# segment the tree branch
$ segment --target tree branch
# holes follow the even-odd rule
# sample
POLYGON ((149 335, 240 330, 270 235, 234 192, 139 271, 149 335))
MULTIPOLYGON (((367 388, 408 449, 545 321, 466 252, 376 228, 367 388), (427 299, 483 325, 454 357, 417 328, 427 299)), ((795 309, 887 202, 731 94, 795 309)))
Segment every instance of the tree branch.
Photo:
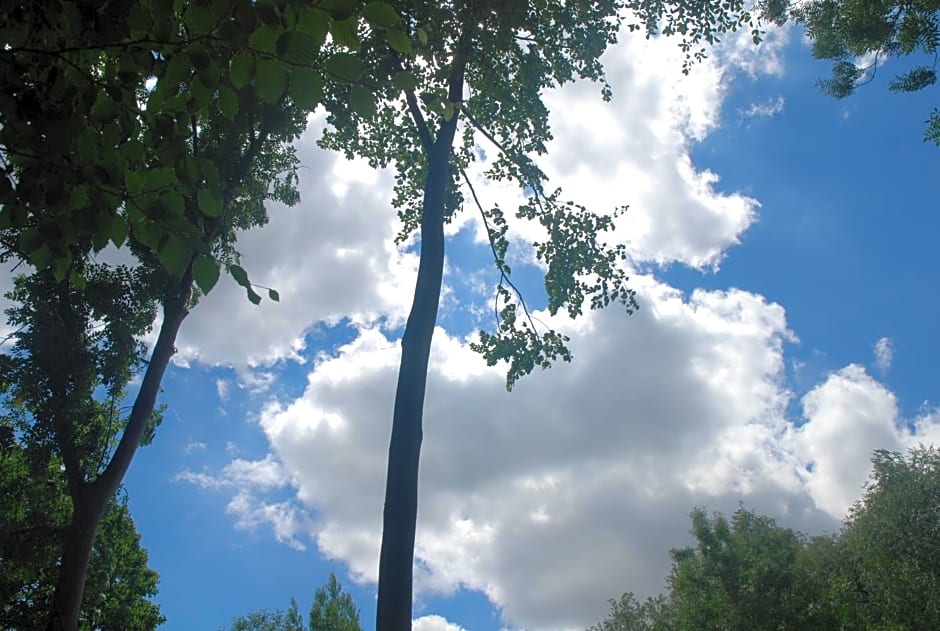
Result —
POLYGON ((104 472, 95 480, 94 487, 105 496, 109 496, 115 492, 128 468, 152 414, 163 376, 170 360, 175 351, 175 341, 180 325, 188 313, 188 307, 191 296, 193 277, 191 261, 177 286, 175 294, 166 301, 164 308, 164 319, 141 385, 130 414, 127 425, 116 450, 104 472))
POLYGON ((431 135, 419 106, 413 90, 408 90, 406 93, 406 99, 410 114, 417 128, 418 134, 421 141, 422 147, 426 154, 430 154, 433 143, 431 135))

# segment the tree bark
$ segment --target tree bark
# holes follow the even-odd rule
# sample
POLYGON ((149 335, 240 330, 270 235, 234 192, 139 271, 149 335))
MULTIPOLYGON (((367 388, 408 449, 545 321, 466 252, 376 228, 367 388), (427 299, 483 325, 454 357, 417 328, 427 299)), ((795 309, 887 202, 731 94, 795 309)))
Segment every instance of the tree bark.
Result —
POLYGON ((457 118, 456 114, 451 121, 443 123, 428 156, 428 170, 424 193, 421 227, 421 253, 413 302, 402 339, 402 352, 395 401, 389 453, 379 572, 376 631, 406 631, 411 629, 413 561, 417 515, 419 458, 422 439, 422 421, 430 348, 439 304, 444 260, 444 220, 445 200, 449 176, 450 159, 457 118))
POLYGON ((175 349, 174 345, 180 327, 188 311, 192 282, 192 270, 190 265, 180 282, 177 294, 169 298, 164 305, 164 318, 161 329, 124 432, 107 468, 92 482, 83 483, 77 493, 70 490, 73 507, 72 516, 63 536, 62 558, 46 631, 77 631, 87 571, 91 556, 97 528, 108 503, 120 485, 152 415, 163 376, 175 349))

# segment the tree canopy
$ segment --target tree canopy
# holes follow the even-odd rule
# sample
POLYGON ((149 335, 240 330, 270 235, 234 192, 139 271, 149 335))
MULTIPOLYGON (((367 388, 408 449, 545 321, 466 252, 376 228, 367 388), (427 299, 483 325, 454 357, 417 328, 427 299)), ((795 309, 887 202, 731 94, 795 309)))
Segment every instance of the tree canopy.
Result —
MULTIPOLYGON (((16 435, 41 473, 52 460, 60 461, 72 509, 67 526, 56 534, 62 542, 49 628, 75 629, 97 526, 140 444, 150 441, 159 416, 156 400, 178 330, 200 293, 210 292, 224 267, 255 304, 262 299, 239 260, 235 242, 238 231, 266 223, 265 200, 296 203, 296 157, 290 143, 305 129, 307 112, 319 104, 324 86, 335 80, 349 82, 356 62, 349 54, 320 53, 328 34, 352 42, 362 17, 387 29, 394 26, 383 3, 329 2, 226 0, 110 0, 105 2, 52 0, 32 3, 5 2, 0 13, 0 258, 31 266, 13 293, 12 323, 17 327, 10 361, 4 360, 2 389, 16 415, 16 435), (135 263, 129 267, 108 265, 99 254, 109 247, 128 248, 135 263), (148 331, 159 308, 164 314, 150 357, 136 339, 148 331), (133 377, 143 377, 130 405, 124 400, 133 377)), ((275 289, 263 287, 272 301, 279 298, 275 289)))
POLYGON ((940 617, 940 448, 916 447, 906 455, 878 450, 872 457, 873 470, 864 494, 849 512, 838 534, 809 538, 741 507, 730 518, 696 509, 692 512, 692 531, 696 545, 673 550, 667 594, 639 602, 629 593, 611 604, 611 614, 589 631, 660 631, 792 629, 807 630, 854 629, 865 630, 938 628, 940 617))

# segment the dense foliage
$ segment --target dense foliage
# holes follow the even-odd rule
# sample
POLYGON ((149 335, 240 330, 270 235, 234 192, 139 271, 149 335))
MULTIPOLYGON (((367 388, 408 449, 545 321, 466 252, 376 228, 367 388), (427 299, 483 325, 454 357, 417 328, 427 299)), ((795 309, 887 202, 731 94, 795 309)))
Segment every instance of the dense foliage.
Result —
MULTIPOLYGON (((274 0, 47 0, 26 3, 4 0, 0 6, 0 260, 27 265, 14 293, 11 323, 17 327, 10 359, 4 358, 2 387, 16 444, 24 449, 35 475, 57 474, 68 494, 66 527, 47 534, 61 540, 44 580, 56 581, 49 614, 51 629, 75 629, 96 531, 139 445, 150 440, 160 415, 155 403, 178 330, 200 292, 210 292, 224 267, 255 304, 261 300, 234 250, 237 231, 266 223, 265 200, 296 203, 296 158, 291 144, 305 128, 307 112, 319 104, 324 87, 335 80, 350 83, 356 61, 349 54, 320 53, 328 34, 354 43, 360 23, 360 2, 274 0), (136 339, 148 331, 159 308, 164 314, 150 358, 136 339), (130 248, 131 267, 108 265, 110 248, 130 248), (142 381, 131 401, 126 390, 135 376, 142 381)), ((362 10, 374 28, 390 29, 398 22, 382 2, 373 2, 362 10)), ((276 290, 264 288, 271 300, 279 299, 276 290)))
MULTIPOLYGON (((59 533, 64 529, 70 514, 70 502, 59 473, 60 463, 54 460, 43 464, 21 444, 14 442, 10 425, 5 420, 0 427, 4 434, 0 448, 0 503, 4 508, 0 517, 0 628, 26 630, 45 628, 55 585, 54 566, 61 553, 59 533), (45 476, 36 468, 45 466, 45 476)), ((113 631, 132 629, 144 631, 154 629, 164 621, 158 607, 149 600, 157 592, 158 574, 147 567, 147 552, 140 547, 140 540, 123 495, 119 494, 106 508, 93 549, 88 571, 87 592, 80 614, 80 628, 113 631)))
POLYGON ((614 602, 608 618, 592 627, 590 631, 745 631, 789 629, 798 630, 923 630, 940 628, 940 449, 919 447, 906 455, 877 450, 872 458, 873 470, 864 494, 851 510, 838 534, 810 538, 776 524, 773 520, 741 508, 729 518, 697 509, 692 512, 692 531, 697 545, 671 551, 672 563, 668 594, 640 602, 629 593, 614 602))

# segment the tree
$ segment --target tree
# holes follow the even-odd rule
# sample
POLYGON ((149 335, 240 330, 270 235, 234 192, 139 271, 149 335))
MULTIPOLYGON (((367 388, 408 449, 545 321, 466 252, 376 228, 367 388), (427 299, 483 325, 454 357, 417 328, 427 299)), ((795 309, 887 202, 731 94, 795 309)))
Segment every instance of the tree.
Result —
POLYGON ((641 603, 635 597, 632 592, 627 592, 618 600, 609 600, 611 610, 607 618, 590 627, 587 631, 669 631, 674 628, 671 623, 668 601, 662 596, 652 597, 641 603))
MULTIPOLYGON (((58 534, 67 524, 69 498, 58 472, 59 462, 52 461, 44 477, 34 474, 24 446, 12 440, 12 432, 5 432, 7 438, 0 446, 0 502, 4 507, 0 524, 0 629, 39 629, 45 625, 56 581, 50 575, 61 552, 61 540, 58 534)), ((140 546, 140 540, 124 498, 120 497, 111 501, 105 511, 90 561, 87 583, 90 597, 85 599, 79 617, 82 628, 119 631, 125 629, 152 630, 165 621, 158 607, 148 599, 157 593, 158 574, 147 567, 147 553, 140 546)), ((10 426, 4 422, 0 427, 10 431, 10 426)))
POLYGON ((471 200, 486 226, 499 281, 494 297, 497 320, 494 331, 481 331, 473 346, 490 364, 507 363, 507 388, 537 367, 548 368, 556 359, 571 360, 565 335, 538 325, 511 279, 511 268, 506 262, 508 225, 502 208, 480 201, 466 173, 478 141, 496 150, 497 157, 487 177, 514 182, 526 198, 514 212, 518 218, 538 222, 546 236, 533 247, 544 269, 548 313, 578 317, 585 308, 602 308, 617 302, 630 314, 636 307, 634 292, 627 287, 624 245, 609 246, 601 240, 621 211, 597 214, 564 199, 560 191, 548 189, 546 179, 534 161, 551 137, 541 92, 578 78, 602 82, 602 96, 611 98, 598 57, 616 39, 624 10, 639 9, 637 28, 683 33, 688 50, 750 20, 740 2, 577 2, 460 0, 441 3, 408 1, 392 2, 361 43, 362 67, 354 75, 374 77, 373 98, 354 85, 326 89, 330 125, 322 145, 366 158, 374 166, 394 165, 397 171, 394 202, 403 223, 399 243, 418 231, 420 259, 413 301, 401 343, 402 353, 392 421, 380 559, 377 613, 377 631, 400 631, 411 628, 412 572, 417 511, 418 472, 429 352, 439 303, 445 248, 444 225, 465 201, 471 200), (385 19, 404 28, 378 28, 385 19))
POLYGON ((57 566, 49 629, 76 629, 96 529, 140 444, 148 440, 155 426, 155 403, 179 328, 200 293, 210 292, 224 266, 255 304, 261 300, 233 249, 237 232, 266 222, 265 199, 296 203, 296 158, 289 145, 303 129, 307 111, 318 105, 325 83, 348 78, 356 63, 352 56, 319 54, 328 33, 349 43, 359 23, 355 2, 333 0, 314 6, 300 0, 78 1, 47 0, 33 3, 5 2, 0 13, 0 259, 25 261, 36 270, 19 295, 21 306, 13 362, 7 367, 4 391, 21 409, 25 435, 39 445, 39 462, 61 461, 71 505, 57 566), (110 244, 129 247, 139 266, 131 270, 95 263, 94 255, 110 244), (164 311, 161 327, 148 361, 134 336, 148 330, 158 305, 164 311), (122 403, 133 376, 143 377, 128 413, 122 403))
POLYGON ((328 582, 325 586, 318 588, 315 592, 309 616, 309 631, 361 631, 361 626, 359 620, 359 612, 350 594, 343 592, 342 587, 335 574, 331 573, 328 582))
MULTIPOLYGON (((783 0, 767 0, 764 4, 763 17, 779 24, 790 19, 806 27, 808 37, 812 40, 814 58, 834 61, 831 77, 817 83, 824 92, 836 98, 844 98, 854 93, 856 88, 873 80, 881 64, 889 57, 910 57, 914 62, 913 67, 895 77, 889 84, 891 90, 897 92, 915 92, 933 85, 937 82, 938 48, 940 44, 940 2, 933 0, 886 1, 854 0, 809 0, 794 2, 783 0)), ((935 108, 928 118, 924 139, 940 145, 940 108, 935 108)))
POLYGON ((873 469, 864 494, 850 511, 839 534, 809 538, 777 525, 773 520, 740 508, 729 520, 719 514, 709 515, 699 508, 691 513, 696 546, 673 550, 668 594, 639 603, 630 592, 611 604, 610 616, 588 631, 688 631, 709 630, 852 629, 867 630, 940 628, 940 448, 917 447, 904 454, 878 450, 872 456, 873 469))
MULTIPOLYGON (((362 631, 358 617, 358 610, 350 594, 344 593, 341 584, 332 572, 327 584, 319 588, 315 592, 309 616, 309 625, 307 631, 362 631)), ((271 612, 263 610, 240 617, 234 620, 230 631, 306 631, 296 602, 292 597, 288 610, 271 612)))
POLYGON ((813 605, 816 595, 802 562, 804 539, 799 533, 777 526, 774 520, 740 508, 728 520, 718 513, 710 517, 700 508, 692 512, 692 532, 697 541, 697 546, 672 550, 673 565, 669 580, 671 609, 677 629, 729 629, 742 631, 752 629, 832 629, 828 614, 813 605))
POLYGON ((850 511, 840 538, 840 550, 843 561, 840 584, 844 587, 838 595, 844 609, 856 610, 867 628, 927 629, 940 627, 940 448, 917 447, 904 454, 879 450, 872 457, 873 470, 863 496, 850 511))

